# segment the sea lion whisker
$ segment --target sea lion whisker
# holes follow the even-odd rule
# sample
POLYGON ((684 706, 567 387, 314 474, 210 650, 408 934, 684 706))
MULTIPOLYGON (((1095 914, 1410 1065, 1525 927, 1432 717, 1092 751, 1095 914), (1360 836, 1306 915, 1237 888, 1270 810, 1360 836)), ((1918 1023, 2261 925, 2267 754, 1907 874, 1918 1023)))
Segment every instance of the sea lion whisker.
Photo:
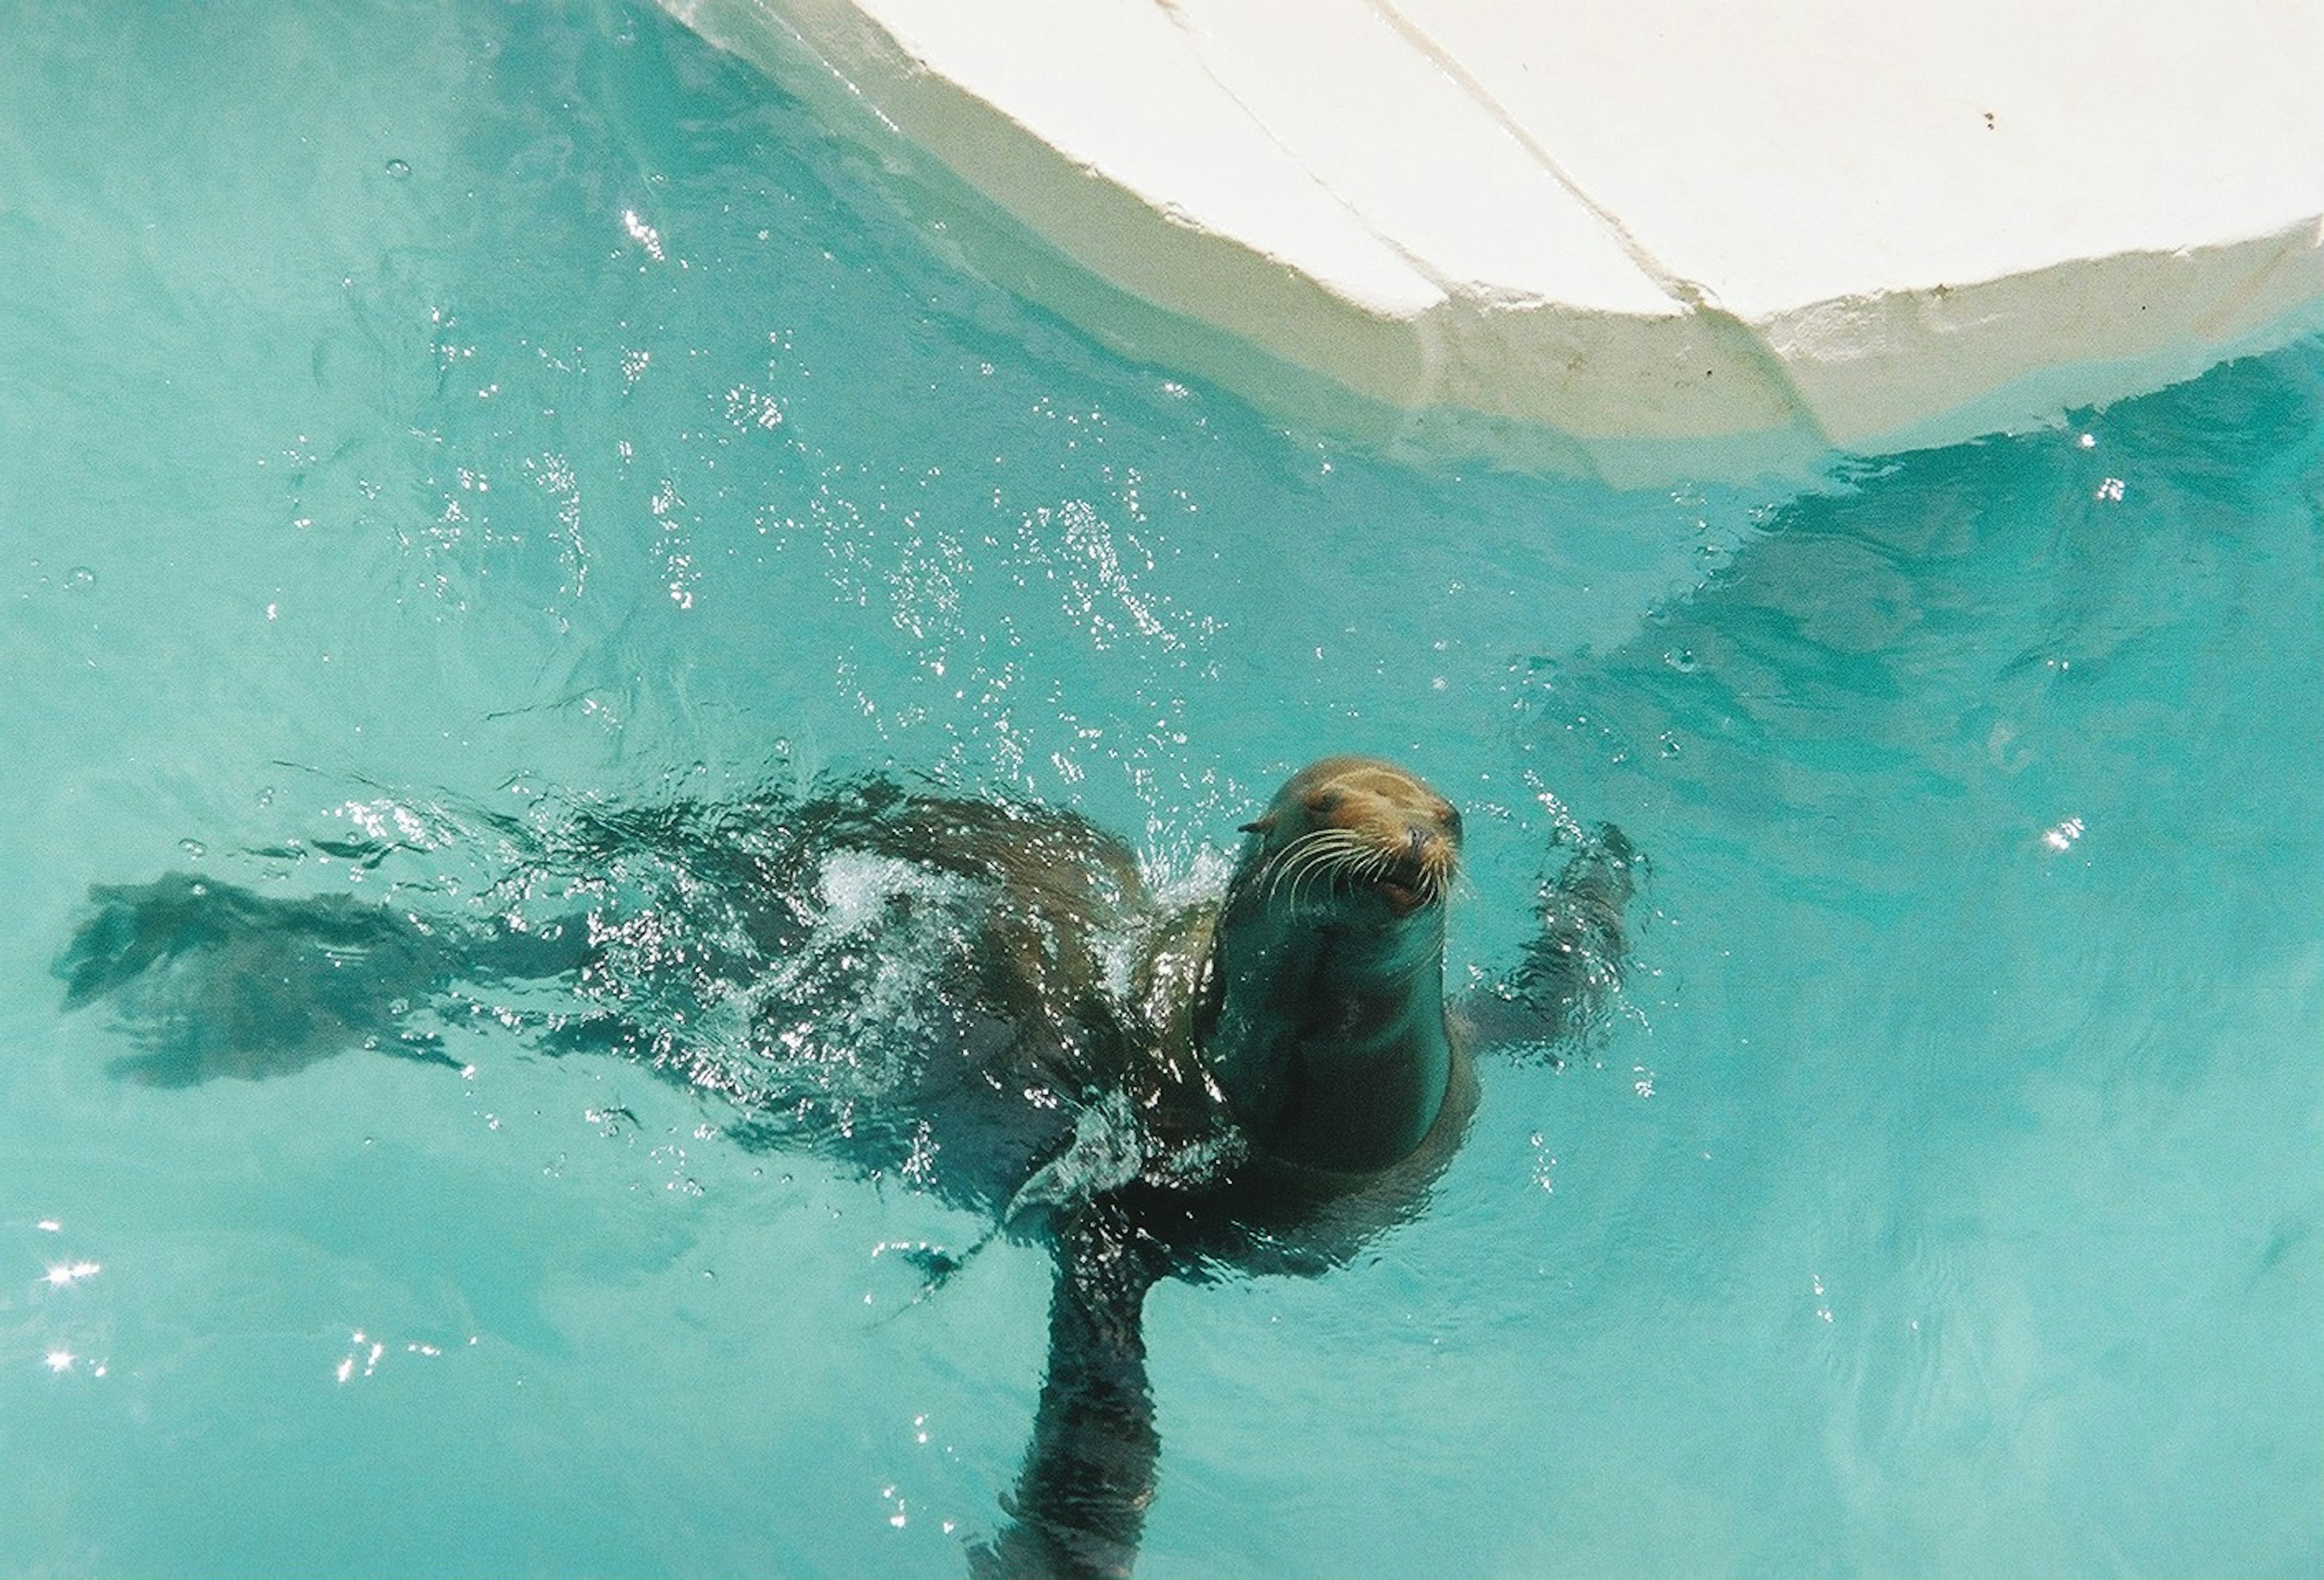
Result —
POLYGON ((1303 834, 1270 859, 1274 868, 1266 893, 1270 904, 1288 886, 1290 901, 1296 905, 1300 886, 1315 871, 1325 868, 1354 849, 1356 841, 1350 831, 1325 828, 1303 834))
POLYGON ((1360 882, 1374 875, 1373 867, 1378 856, 1354 831, 1333 831, 1341 836, 1321 851, 1312 864, 1312 870, 1327 880, 1342 879, 1360 882))
POLYGON ((1296 894, 1296 879, 1305 863, 1306 852, 1296 847, 1288 847, 1271 859, 1267 869, 1268 878, 1264 893, 1265 902, 1271 905, 1282 897, 1286 886, 1292 886, 1296 894))
POLYGON ((1319 845, 1328 843, 1342 836, 1344 831, 1334 829, 1317 829, 1300 833, 1265 859, 1268 864, 1278 867, 1305 860, 1313 855, 1319 845))
POLYGON ((1260 862, 1254 880, 1259 886, 1259 898, 1266 904, 1273 904, 1283 890, 1283 879, 1290 864, 1286 859, 1293 848, 1286 846, 1260 862))
POLYGON ((1290 903, 1293 909, 1297 909, 1302 886, 1319 873, 1328 870, 1337 854, 1324 842, 1318 840, 1299 851, 1296 859, 1286 863, 1290 903))
POLYGON ((1364 885, 1378 877, 1370 857, 1352 852, 1333 863, 1328 876, 1334 881, 1353 886, 1364 885))
POLYGON ((1307 854, 1301 846, 1296 844, 1286 848, 1273 859, 1270 865, 1270 881, 1268 886, 1267 897, 1270 905, 1281 896, 1286 886, 1293 882, 1307 854))
POLYGON ((1265 902, 1270 905, 1276 901, 1304 854, 1304 841, 1297 841, 1266 857, 1259 869, 1259 874, 1264 879, 1262 896, 1265 902))

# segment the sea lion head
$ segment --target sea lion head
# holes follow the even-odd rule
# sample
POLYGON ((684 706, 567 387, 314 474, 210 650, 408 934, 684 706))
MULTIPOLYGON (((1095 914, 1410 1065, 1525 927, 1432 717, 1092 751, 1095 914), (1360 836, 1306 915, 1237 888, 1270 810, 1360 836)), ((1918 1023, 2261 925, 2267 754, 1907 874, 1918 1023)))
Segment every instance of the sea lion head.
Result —
POLYGON ((1235 888, 1298 911, 1316 904, 1357 908, 1370 904, 1397 922, 1441 914, 1457 867, 1462 833, 1461 815, 1450 803, 1415 775, 1386 760, 1353 756, 1323 758, 1298 771, 1277 791, 1265 813, 1242 828, 1252 838, 1236 877, 1235 888))

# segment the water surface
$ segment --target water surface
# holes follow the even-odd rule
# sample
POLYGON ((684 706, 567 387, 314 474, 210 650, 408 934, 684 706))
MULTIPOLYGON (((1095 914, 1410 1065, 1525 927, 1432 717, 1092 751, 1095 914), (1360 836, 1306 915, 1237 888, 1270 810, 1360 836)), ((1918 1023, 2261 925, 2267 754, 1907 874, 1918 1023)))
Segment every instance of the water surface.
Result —
POLYGON ((0 82, 0 1568, 71 1574, 946 1574, 995 1523, 1032 1415, 1048 1273, 1038 1248, 996 1245, 928 1300, 904 1247, 965 1244, 982 1226, 894 1180, 733 1144, 733 1111, 612 1060, 557 1059, 491 1023, 455 1030, 456 1070, 349 1056, 278 1079, 164 1090, 107 1076, 129 1047, 102 1013, 66 1015, 50 969, 92 886, 189 870, 258 886, 462 903, 506 859, 493 826, 882 767, 1074 804, 1184 876, 1307 756, 1353 748, 1408 759, 1467 809, 1473 859, 1452 968, 1503 960, 1526 934, 1529 886, 1561 817, 1617 821, 1654 862, 1628 997, 1604 1041, 1562 1069, 1503 1063, 1431 1213, 1332 1277, 1161 1288, 1147 1316, 1165 1447, 1141 1574, 2312 1574, 2324 1560, 2324 347, 2314 341, 2045 431, 1835 472, 1813 491, 1660 491, 1403 467, 1269 424, 1217 393, 1115 358, 954 267, 795 106, 650 11, 385 4, 323 14, 245 0, 210 8, 13 7, 0 82))

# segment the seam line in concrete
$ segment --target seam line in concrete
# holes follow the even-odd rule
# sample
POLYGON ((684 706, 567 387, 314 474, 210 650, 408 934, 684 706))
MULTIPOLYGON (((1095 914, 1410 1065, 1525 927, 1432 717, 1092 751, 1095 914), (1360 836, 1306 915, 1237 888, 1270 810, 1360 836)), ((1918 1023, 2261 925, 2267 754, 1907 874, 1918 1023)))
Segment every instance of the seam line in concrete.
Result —
MULTIPOLYGON (((1318 189, 1346 213, 1351 221, 1439 293, 1441 306, 1458 298, 1457 285, 1397 238, 1382 231, 1329 179, 1317 170, 1268 123, 1220 74, 1211 60, 1207 34, 1172 0, 1161 0, 1167 14, 1183 36, 1195 63, 1222 96, 1240 112, 1273 146, 1318 189)), ((1421 354, 1424 378, 1416 407, 1440 391, 1443 384, 1443 352, 1431 325, 1432 313, 1425 311, 1409 320, 1417 333, 1416 345, 1421 354)))
POLYGON ((1397 10, 1390 0, 1363 0, 1389 26, 1435 65, 1466 96, 1506 131, 1554 180, 1606 228, 1636 267, 1668 296, 1689 308, 1702 311, 1714 306, 1702 286, 1668 267, 1628 228, 1617 215, 1591 195, 1457 58, 1397 10))
POLYGON ((1383 233, 1329 179, 1320 173, 1259 115, 1219 73, 1212 63, 1206 36, 1173 0, 1163 0, 1163 9, 1183 35, 1197 66, 1218 90, 1296 168, 1369 235, 1394 254, 1447 299, 1454 295, 1454 284, 1397 239, 1383 233))
POLYGON ((1462 63, 1420 26, 1403 15, 1390 0, 1361 0, 1441 70, 1485 113, 1494 119, 1560 187, 1606 228, 1636 267, 1668 296, 1738 341, 1740 353, 1777 390, 1797 421, 1820 436, 1829 437, 1820 418, 1797 385, 1783 358, 1758 331, 1720 303, 1703 286, 1668 267, 1630 231, 1617 215, 1590 194, 1462 63))

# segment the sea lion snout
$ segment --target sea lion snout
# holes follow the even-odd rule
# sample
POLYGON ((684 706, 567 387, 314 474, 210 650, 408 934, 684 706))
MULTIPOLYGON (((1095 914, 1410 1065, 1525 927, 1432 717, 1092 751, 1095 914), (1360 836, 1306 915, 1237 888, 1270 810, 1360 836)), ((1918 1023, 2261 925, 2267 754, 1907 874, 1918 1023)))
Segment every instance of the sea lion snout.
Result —
POLYGON ((1447 896, 1458 859, 1457 828, 1438 813, 1407 813, 1404 821, 1401 843, 1379 877, 1377 888, 1399 917, 1428 905, 1439 903, 1447 896))
POLYGON ((1403 845, 1379 877, 1377 887, 1397 915, 1406 915, 1425 905, 1440 902, 1446 896, 1457 861, 1457 845, 1440 820, 1411 818, 1405 823, 1403 845))

